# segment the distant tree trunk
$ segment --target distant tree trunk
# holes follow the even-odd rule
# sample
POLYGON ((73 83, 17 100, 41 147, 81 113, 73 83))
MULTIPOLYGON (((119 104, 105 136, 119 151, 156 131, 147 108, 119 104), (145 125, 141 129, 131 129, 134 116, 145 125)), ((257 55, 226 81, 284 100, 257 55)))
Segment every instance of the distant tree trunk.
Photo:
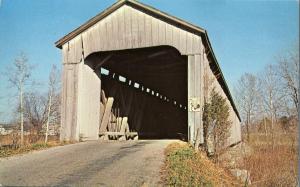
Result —
MULTIPOLYGON (((49 91, 48 98, 49 98, 47 114, 46 129, 45 138, 45 142, 46 144, 48 140, 49 128, 50 119, 52 110, 51 106, 52 104, 52 100, 56 91, 58 84, 57 86, 59 79, 59 73, 55 65, 53 65, 49 76, 49 91)), ((53 110, 55 110, 54 108, 53 110)))
POLYGON ((273 151, 275 146, 274 131, 274 117, 272 113, 271 118, 271 135, 272 145, 272 149, 273 151))
POLYGON ((247 133, 247 141, 250 142, 249 128, 250 123, 249 125, 250 121, 250 112, 248 112, 247 115, 246 125, 247 133))
POLYGON ((23 98, 24 94, 25 87, 29 80, 31 73, 33 67, 28 63, 28 59, 24 53, 22 53, 17 57, 16 57, 14 61, 11 65, 7 67, 7 71, 5 71, 5 73, 7 77, 10 84, 17 89, 20 103, 19 104, 18 109, 20 113, 20 122, 21 130, 20 128, 21 134, 21 145, 25 144, 24 143, 24 101, 23 103, 24 97, 23 98))
POLYGON ((23 87, 21 83, 20 85, 20 118, 21 134, 21 145, 25 144, 24 143, 24 118, 23 120, 24 113, 23 98, 23 87))
POLYGON ((46 129, 45 138, 45 142, 46 144, 48 140, 49 126, 49 120, 50 116, 51 106, 52 102, 51 104, 52 100, 52 91, 51 89, 49 96, 48 110, 47 115, 46 129))
POLYGON ((267 129, 266 122, 266 118, 267 117, 263 116, 263 121, 264 125, 265 135, 267 138, 267 129))

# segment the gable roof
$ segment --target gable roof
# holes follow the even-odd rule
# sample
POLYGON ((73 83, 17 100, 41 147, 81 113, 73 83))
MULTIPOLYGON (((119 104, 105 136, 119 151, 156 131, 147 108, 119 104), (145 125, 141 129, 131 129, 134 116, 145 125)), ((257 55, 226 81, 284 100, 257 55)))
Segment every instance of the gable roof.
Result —
POLYGON ((204 45, 206 49, 207 56, 212 60, 212 62, 216 67, 217 71, 220 76, 218 79, 233 108, 241 122, 241 119, 230 92, 218 62, 212 49, 211 44, 209 40, 208 35, 206 30, 202 28, 175 17, 161 11, 152 7, 139 2, 135 0, 120 0, 94 17, 89 20, 79 27, 63 37, 56 42, 55 43, 56 47, 61 49, 63 45, 77 36, 110 14, 116 10, 124 5, 127 5, 144 12, 148 14, 161 20, 176 26, 182 29, 195 34, 201 36, 204 45))

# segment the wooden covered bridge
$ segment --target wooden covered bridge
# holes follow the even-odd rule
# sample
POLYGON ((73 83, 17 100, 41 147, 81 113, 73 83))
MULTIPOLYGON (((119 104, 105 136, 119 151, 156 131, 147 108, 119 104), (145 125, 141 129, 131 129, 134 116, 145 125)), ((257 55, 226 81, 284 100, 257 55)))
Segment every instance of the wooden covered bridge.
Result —
POLYGON ((133 0, 121 0, 56 42, 56 46, 62 50, 63 62, 63 72, 61 140, 98 139, 100 135, 108 131, 119 129, 126 118, 126 132, 137 132, 141 138, 169 138, 184 137, 192 143, 197 139, 203 144, 203 128, 202 117, 204 101, 208 99, 210 91, 214 88, 227 100, 230 107, 230 119, 232 123, 228 143, 232 144, 241 141, 240 118, 211 46, 206 30, 169 15, 158 10, 133 0), (114 120, 118 125, 114 127, 110 126, 114 120))

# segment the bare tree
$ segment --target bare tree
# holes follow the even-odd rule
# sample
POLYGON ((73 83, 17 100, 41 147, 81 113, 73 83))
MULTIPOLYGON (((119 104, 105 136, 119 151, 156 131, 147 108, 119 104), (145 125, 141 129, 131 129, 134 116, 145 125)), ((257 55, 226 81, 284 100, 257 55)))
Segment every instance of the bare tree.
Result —
POLYGON ((262 73, 260 77, 260 87, 259 85, 260 90, 260 94, 261 94, 264 106, 267 112, 270 117, 271 121, 272 145, 274 149, 274 127, 276 120, 283 105, 283 100, 285 96, 284 92, 282 90, 282 83, 277 75, 276 68, 274 65, 267 65, 262 73))
POLYGON ((299 48, 298 46, 293 49, 287 52, 287 54, 279 56, 278 59, 278 75, 282 78, 283 82, 284 83, 283 88, 287 94, 288 97, 292 102, 297 112, 299 112, 299 48))
POLYGON ((7 69, 6 73, 10 84, 18 90, 20 107, 20 118, 21 138, 21 145, 25 144, 24 143, 24 100, 23 102, 24 96, 24 92, 25 86, 29 81, 29 79, 31 74, 32 66, 28 63, 28 59, 26 55, 22 52, 20 55, 16 57, 13 64, 9 67, 7 69))
POLYGON ((44 95, 37 92, 30 92, 25 94, 24 95, 24 117, 29 124, 33 126, 34 131, 39 132, 42 128, 43 124, 46 122, 47 114, 47 97, 44 96, 44 95))
POLYGON ((257 77, 251 74, 247 73, 240 78, 236 87, 236 99, 242 115, 246 124, 247 133, 247 137, 248 141, 250 140, 249 131, 249 126, 250 126, 252 122, 252 118, 254 117, 255 113, 258 109, 258 104, 259 99, 258 90, 258 84, 257 77))
POLYGON ((60 120, 60 96, 58 91, 53 91, 52 94, 51 98, 51 102, 49 102, 49 93, 29 92, 24 94, 24 121, 26 121, 27 128, 31 129, 31 133, 30 140, 33 142, 37 141, 39 138, 40 133, 42 132, 46 133, 47 129, 47 121, 48 123, 48 127, 52 124, 59 124, 60 120), (49 108, 49 103, 50 105, 50 111, 49 108), (33 136, 33 135, 37 135, 38 136, 33 136))
POLYGON ((54 110, 54 107, 52 107, 53 103, 53 97, 54 97, 56 93, 58 88, 59 78, 59 74, 58 70, 55 65, 53 65, 49 76, 49 83, 48 100, 47 118, 46 126, 45 141, 46 144, 48 140, 49 126, 49 124, 51 115, 51 111, 54 110))

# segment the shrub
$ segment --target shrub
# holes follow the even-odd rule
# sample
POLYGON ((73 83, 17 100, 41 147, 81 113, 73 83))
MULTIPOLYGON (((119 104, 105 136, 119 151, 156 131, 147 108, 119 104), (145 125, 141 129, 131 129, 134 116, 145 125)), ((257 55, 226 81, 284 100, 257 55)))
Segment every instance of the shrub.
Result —
POLYGON ((241 185, 236 180, 236 179, 229 174, 224 170, 216 165, 207 158, 205 153, 201 152, 195 152, 193 148, 187 144, 174 143, 169 145, 166 149, 166 153, 165 176, 165 181, 166 185, 175 186, 230 186, 241 185))
POLYGON ((210 98, 209 102, 205 103, 204 107, 203 118, 204 133, 206 150, 208 153, 208 149, 209 141, 212 141, 213 145, 213 152, 217 156, 221 150, 225 145, 227 139, 228 139, 229 135, 229 131, 231 126, 231 122, 228 120, 229 116, 229 107, 226 102, 226 99, 224 98, 213 89, 210 94, 210 98))

